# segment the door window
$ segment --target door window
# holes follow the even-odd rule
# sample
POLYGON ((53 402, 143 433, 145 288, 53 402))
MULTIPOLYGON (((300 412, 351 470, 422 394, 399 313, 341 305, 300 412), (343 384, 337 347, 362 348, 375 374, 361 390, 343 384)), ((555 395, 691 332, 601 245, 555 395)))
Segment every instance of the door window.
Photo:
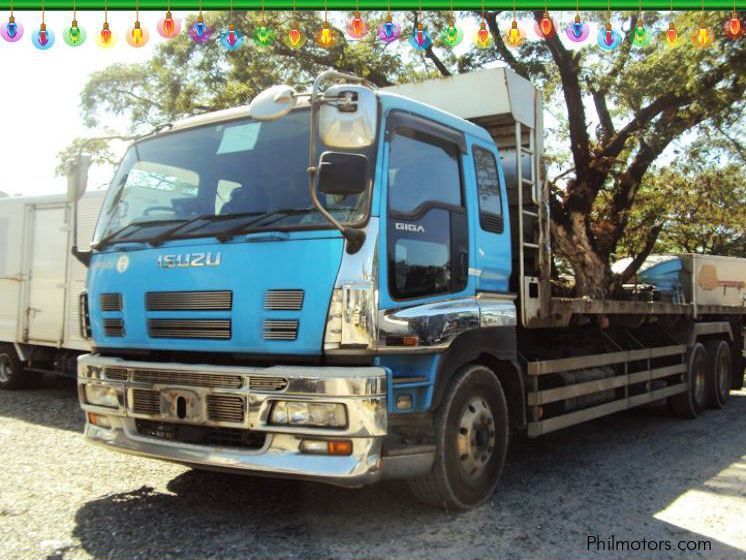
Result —
POLYGON ((445 144, 429 142, 413 135, 397 133, 393 138, 390 145, 389 173, 389 206, 391 211, 400 214, 410 214, 415 212, 425 203, 437 202, 447 205, 462 206, 460 171, 458 159, 459 153, 457 147, 445 144))
POLYGON ((457 145, 409 129, 394 134, 389 145, 388 194, 388 251, 389 289, 393 298, 405 299, 458 291, 466 286, 468 259, 468 238, 466 214, 463 204, 460 158, 461 153, 457 145))
POLYGON ((504 226, 501 195, 499 176, 496 158, 491 151, 474 146, 473 153, 478 194, 478 200, 480 216, 480 225, 483 230, 495 233, 502 233, 504 226))

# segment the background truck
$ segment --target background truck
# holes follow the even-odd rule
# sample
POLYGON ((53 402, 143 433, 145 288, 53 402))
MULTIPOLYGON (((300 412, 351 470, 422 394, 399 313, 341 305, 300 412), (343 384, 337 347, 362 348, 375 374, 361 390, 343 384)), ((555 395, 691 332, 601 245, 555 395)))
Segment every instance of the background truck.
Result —
POLYGON ((81 316, 94 351, 79 359, 78 381, 88 440, 113 449, 209 469, 316 480, 355 487, 387 478, 407 478, 416 497, 427 503, 465 510, 488 499, 503 469, 510 434, 524 433, 532 437, 639 405, 667 400, 673 413, 689 418, 726 404, 730 390, 743 384, 744 260, 678 255, 676 296, 652 275, 652 289, 629 288, 620 301, 562 297, 552 293, 548 189, 542 171, 542 103, 532 84, 503 68, 428 82, 375 91, 358 78, 327 71, 318 77, 309 95, 278 85, 260 94, 247 106, 186 119, 137 142, 127 153, 107 195, 90 253, 77 253, 90 267, 81 316))
MULTIPOLYGON (((86 268, 72 256, 72 205, 64 194, 34 197, 0 197, 0 389, 13 389, 25 387, 37 379, 41 372, 53 372, 76 376, 77 356, 90 350, 89 343, 80 335, 79 318, 79 297, 85 286, 86 268)), ((80 214, 78 224, 81 238, 91 240, 105 191, 87 193, 80 201, 80 214)))

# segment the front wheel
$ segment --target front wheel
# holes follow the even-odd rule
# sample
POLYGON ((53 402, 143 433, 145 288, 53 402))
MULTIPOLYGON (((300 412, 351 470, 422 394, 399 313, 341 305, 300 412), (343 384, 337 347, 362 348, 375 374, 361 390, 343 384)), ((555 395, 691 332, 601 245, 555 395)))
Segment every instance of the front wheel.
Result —
POLYGON ((414 495, 425 504, 448 509, 465 510, 475 507, 487 500, 496 486, 504 465, 508 443, 508 413, 506 399, 500 383, 495 373, 482 365, 470 365, 461 369, 449 383, 444 398, 435 416, 434 423, 436 443, 436 455, 431 471, 426 475, 412 480, 408 483, 414 495))
POLYGON ((22 362, 18 358, 16 353, 13 347, 9 345, 2 345, 0 348, 0 390, 13 390, 26 388, 34 384, 35 376, 24 370, 22 362))

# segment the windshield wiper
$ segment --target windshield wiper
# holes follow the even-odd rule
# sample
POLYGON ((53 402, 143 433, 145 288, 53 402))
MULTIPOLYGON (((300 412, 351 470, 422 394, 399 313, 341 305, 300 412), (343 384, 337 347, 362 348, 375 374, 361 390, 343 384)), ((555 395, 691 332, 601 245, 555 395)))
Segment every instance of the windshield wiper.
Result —
POLYGON ((316 211, 314 207, 308 207, 304 208, 300 208, 282 209, 264 213, 259 217, 255 219, 240 223, 233 227, 215 236, 221 242, 225 242, 230 240, 237 235, 249 232, 252 228, 270 225, 278 220, 288 216, 296 215, 300 215, 316 211), (273 221, 265 222, 271 218, 275 218, 273 221))
MULTIPOLYGON (((198 216, 194 218, 187 220, 173 228, 165 231, 149 240, 148 243, 154 247, 161 245, 165 241, 173 237, 173 235, 186 228, 200 221, 203 221, 208 224, 224 220, 234 219, 238 217, 247 217, 264 215, 264 212, 244 212, 235 214, 219 215, 207 214, 198 216)), ((197 227, 191 231, 197 231, 201 228, 197 227)))
MULTIPOLYGON (((94 248, 99 250, 113 243, 124 240, 129 241, 145 241, 148 239, 123 239, 122 234, 127 230, 132 229, 132 234, 146 227, 178 222, 181 224, 184 220, 150 220, 130 223, 108 235, 101 239, 100 241, 93 245, 94 248)), ((128 235, 124 237, 130 237, 128 235)))

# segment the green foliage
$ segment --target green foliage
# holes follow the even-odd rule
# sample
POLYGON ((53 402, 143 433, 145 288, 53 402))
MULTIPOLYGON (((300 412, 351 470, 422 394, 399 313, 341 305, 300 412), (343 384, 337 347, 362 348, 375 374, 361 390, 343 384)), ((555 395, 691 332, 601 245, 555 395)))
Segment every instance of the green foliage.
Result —
MULTIPOLYGON (((426 78, 437 74, 437 69, 420 56, 403 58, 401 52, 374 40, 374 31, 383 20, 384 14, 374 12, 367 15, 371 31, 365 40, 358 42, 347 41, 343 29, 336 28, 340 40, 337 46, 327 50, 317 46, 312 39, 324 20, 315 12, 299 12, 296 19, 298 26, 309 40, 302 50, 294 51, 283 44, 280 37, 291 28, 291 21, 274 13, 266 13, 266 25, 277 31, 277 39, 271 47, 259 51, 251 42, 250 34, 258 24, 257 15, 246 12, 233 12, 234 27, 247 34, 247 45, 232 53, 224 53, 216 40, 203 45, 194 44, 184 32, 177 38, 159 45, 154 57, 144 64, 115 65, 92 75, 81 95, 81 106, 86 125, 95 127, 112 115, 125 117, 134 131, 141 131, 193 114, 245 104, 259 92, 274 84, 286 83, 304 90, 321 71, 330 67, 360 75, 379 85, 426 78)), ((217 32, 228 27, 230 14, 226 12, 210 12, 205 15, 206 23, 217 32)), ((432 29, 439 29, 446 20, 446 15, 435 13, 429 15, 425 23, 432 29)), ((443 50, 443 63, 455 68, 455 57, 443 50)), ((411 14, 409 19, 401 20, 403 30, 412 28, 413 22, 411 14)), ((191 26, 195 19, 193 15, 184 25, 191 26)))

